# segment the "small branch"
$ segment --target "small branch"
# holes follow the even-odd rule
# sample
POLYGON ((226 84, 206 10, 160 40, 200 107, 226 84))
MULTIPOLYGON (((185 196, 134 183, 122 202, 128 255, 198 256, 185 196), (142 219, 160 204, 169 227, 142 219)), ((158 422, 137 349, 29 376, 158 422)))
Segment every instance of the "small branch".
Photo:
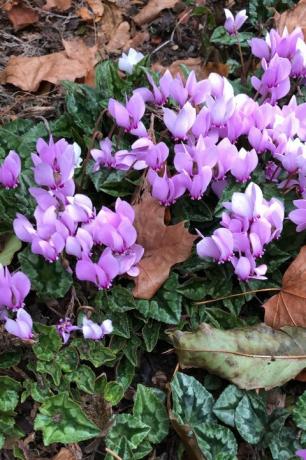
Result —
POLYGON ((116 460, 122 460, 122 458, 115 453, 115 452, 110 449, 106 447, 105 450, 108 453, 116 460))
POLYGON ((212 303, 222 300, 243 296, 260 292, 279 291, 280 291, 281 288, 263 288, 265 289, 252 290, 240 293, 234 294, 227 296, 221 297, 214 299, 207 300, 205 301, 195 302, 195 305, 200 305, 212 303))

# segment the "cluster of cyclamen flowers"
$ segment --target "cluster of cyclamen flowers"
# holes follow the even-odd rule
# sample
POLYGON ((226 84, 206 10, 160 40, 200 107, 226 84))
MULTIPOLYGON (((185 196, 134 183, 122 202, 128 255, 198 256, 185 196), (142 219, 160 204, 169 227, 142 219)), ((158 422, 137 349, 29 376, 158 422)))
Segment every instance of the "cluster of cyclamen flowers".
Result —
POLYGON ((221 224, 223 228, 216 229, 211 237, 203 237, 201 241, 197 244, 197 252, 200 257, 210 257, 221 263, 228 261, 232 263, 235 273, 240 280, 244 281, 250 278, 263 279, 268 267, 264 263, 256 267, 256 259, 261 257, 264 253, 265 245, 269 243, 280 236, 283 227, 284 211, 284 206, 279 200, 272 198, 269 202, 264 199, 261 190, 259 186, 251 182, 246 189, 244 193, 236 192, 233 194, 231 202, 224 203, 224 207, 228 210, 222 214, 221 224))

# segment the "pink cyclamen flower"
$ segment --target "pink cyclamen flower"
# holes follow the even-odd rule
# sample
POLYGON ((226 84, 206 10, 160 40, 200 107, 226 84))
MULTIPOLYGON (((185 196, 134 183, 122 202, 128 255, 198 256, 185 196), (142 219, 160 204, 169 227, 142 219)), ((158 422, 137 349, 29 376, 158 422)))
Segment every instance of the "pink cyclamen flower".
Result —
POLYGON ((306 229, 306 199, 301 199, 297 200, 294 200, 293 202, 297 209, 294 210, 289 213, 289 219, 297 225, 296 232, 300 232, 306 229))
POLYGON ((233 161, 231 168, 231 174, 240 182, 246 182, 250 178, 250 174, 254 171, 257 166, 258 162, 258 157, 256 152, 253 148, 251 151, 247 151, 243 148, 241 148, 237 156, 233 161))
POLYGON ((74 326, 72 323, 70 318, 66 317, 65 319, 61 319, 57 325, 56 324, 56 328, 59 334, 62 338, 64 343, 65 345, 68 341, 70 337, 71 332, 80 329, 78 326, 74 326))
POLYGON ((168 206, 174 203, 179 197, 183 195, 186 189, 186 178, 184 173, 179 173, 172 177, 168 177, 166 168, 162 177, 160 177, 154 170, 150 169, 147 177, 149 182, 152 187, 152 196, 158 200, 163 206, 168 206))
POLYGON ((301 458, 301 459, 306 460, 306 449, 301 449, 297 451, 296 450, 296 455, 301 458))
POLYGON ((15 336, 23 340, 30 340, 33 338, 33 334, 32 330, 33 324, 31 316, 22 308, 17 311, 16 320, 11 320, 13 319, 8 318, 4 326, 6 331, 15 336))
POLYGON ((0 307, 5 307, 10 310, 14 310, 19 309, 24 306, 24 300, 30 291, 31 285, 29 278, 25 274, 21 272, 17 272, 13 274, 10 273, 8 267, 3 267, 0 263, 0 307))
POLYGON ((105 139, 101 141, 100 142, 100 149, 92 149, 90 153, 91 153, 91 155, 95 161, 94 168, 93 166, 93 171, 95 172, 99 170, 101 166, 104 167, 110 168, 115 167, 115 159, 113 155, 112 154, 112 141, 108 138, 105 139))
POLYGON ((220 263, 230 260, 233 255, 234 243, 232 232, 225 228, 221 228, 214 231, 213 235, 210 237, 203 237, 201 241, 196 246, 197 253, 201 258, 208 257, 212 258, 220 263))
POLYGON ((76 275, 79 280, 84 281, 89 281, 93 283, 100 289, 107 289, 111 287, 113 279, 119 274, 119 264, 112 252, 110 248, 106 248, 102 253, 98 262, 99 263, 94 263, 88 258, 84 258, 78 261, 76 265, 76 275))
POLYGON ((187 134, 192 127, 196 119, 196 110, 188 101, 177 114, 174 110, 166 108, 163 109, 164 113, 164 122, 166 126, 169 130, 175 139, 180 139, 184 140, 187 136, 187 134))
POLYGON ((238 31, 242 26, 244 24, 248 17, 246 14, 246 10, 242 10, 237 13, 235 17, 234 16, 230 10, 226 9, 224 9, 225 17, 226 15, 226 20, 224 26, 224 27, 230 35, 236 35, 238 31))
POLYGON ((10 151, 0 167, 0 184, 6 188, 15 188, 18 184, 19 177, 21 170, 21 161, 19 155, 14 151, 10 151))
POLYGON ((82 331, 85 339, 99 340, 103 338, 106 334, 111 334, 113 330, 112 321, 110 320, 104 320, 101 325, 98 324, 94 322, 86 317, 84 317, 83 320, 82 331))
POLYGON ((147 134, 146 130, 142 122, 140 121, 143 116, 145 112, 145 104, 143 99, 141 95, 135 92, 132 97, 128 100, 125 106, 119 102, 114 99, 110 98, 108 105, 108 110, 111 115, 115 120, 118 126, 124 128, 127 132, 131 132, 133 134, 141 136, 146 136, 147 134))

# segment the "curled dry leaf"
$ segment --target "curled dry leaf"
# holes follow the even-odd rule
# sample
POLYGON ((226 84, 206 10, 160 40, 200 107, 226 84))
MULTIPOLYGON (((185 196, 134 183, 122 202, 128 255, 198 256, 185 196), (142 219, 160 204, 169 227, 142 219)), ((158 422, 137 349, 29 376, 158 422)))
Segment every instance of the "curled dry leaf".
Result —
POLYGON ((282 286, 279 293, 270 298, 264 305, 265 311, 265 323, 274 328, 277 329, 285 325, 306 327, 306 246, 303 246, 298 255, 286 271, 283 277, 282 286))
MULTIPOLYGON (((189 59, 178 60, 174 61, 168 68, 168 69, 172 74, 174 76, 179 73, 183 76, 181 65, 182 65, 187 67, 195 72, 198 79, 203 79, 207 78, 210 73, 213 72, 217 73, 223 76, 228 76, 228 68, 226 64, 215 62, 209 62, 204 65, 201 58, 187 58, 189 59)), ((167 68, 160 64, 156 63, 152 65, 152 69, 161 73, 165 72, 167 68)))
POLYGON ((73 81, 77 79, 84 78, 91 72, 96 63, 96 46, 91 47, 87 47, 81 39, 75 39, 70 41, 63 41, 65 50, 60 52, 54 53, 48 55, 36 57, 14 56, 10 58, 6 67, 2 73, 0 78, 2 83, 10 83, 26 91, 36 91, 42 81, 47 81, 54 84, 58 84, 62 80, 68 80, 73 81))
POLYGON ((8 13, 8 17, 12 24, 15 31, 17 31, 37 22, 38 22, 39 18, 37 12, 21 3, 17 3, 19 4, 14 5, 9 9, 8 13))
POLYGON ((101 0, 87 0, 87 3, 89 8, 85 7, 82 7, 78 9, 77 14, 85 21, 92 21, 99 22, 101 19, 104 13, 104 6, 101 0))
POLYGON ((145 193, 140 202, 134 206, 135 212, 135 225, 138 236, 137 242, 144 247, 144 255, 139 264, 140 274, 135 280, 135 286, 133 293, 136 298, 150 299, 167 279, 169 275, 171 267, 176 264, 184 261, 190 256, 193 243, 197 236, 189 233, 185 226, 184 222, 169 226, 165 225, 165 208, 158 203, 149 193, 145 193))
POLYGON ((67 448, 61 448, 59 452, 54 456, 52 460, 77 460, 77 458, 71 450, 67 448))
POLYGON ((122 22, 114 32, 112 37, 106 47, 107 51, 112 53, 117 51, 121 51, 125 46, 126 44, 130 39, 130 27, 129 22, 126 21, 122 22))
POLYGON ((189 367, 205 368, 210 372, 230 381, 240 388, 248 390, 261 388, 270 389, 283 385, 294 377, 306 367, 306 329, 302 328, 286 326, 279 330, 275 330, 264 324, 228 330, 221 330, 204 323, 196 332, 185 332, 177 331, 173 334, 172 339, 182 368, 189 367))
POLYGON ((277 29, 281 34, 286 26, 288 30, 291 33, 296 27, 300 27, 303 31, 305 39, 306 37, 306 0, 300 0, 293 8, 286 11, 280 14, 276 13, 274 17, 277 29))
POLYGON ((52 9, 54 9, 60 12, 62 12, 66 11, 71 8, 71 6, 72 0, 47 0, 47 1, 43 8, 44 9, 48 11, 52 9))
POLYGON ((180 0, 150 0, 141 10, 138 14, 133 17, 133 19, 137 25, 141 26, 142 25, 148 23, 152 21, 157 17, 158 17, 159 13, 165 9, 169 9, 174 7, 178 2, 180 0))

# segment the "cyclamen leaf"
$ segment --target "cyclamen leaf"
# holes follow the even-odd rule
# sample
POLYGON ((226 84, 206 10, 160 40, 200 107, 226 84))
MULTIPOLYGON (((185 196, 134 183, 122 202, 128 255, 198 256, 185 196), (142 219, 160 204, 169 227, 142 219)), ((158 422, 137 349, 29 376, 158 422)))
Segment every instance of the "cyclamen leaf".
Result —
POLYGON ((34 424, 34 429, 43 431, 43 440, 45 446, 58 442, 64 444, 75 443, 98 436, 100 432, 99 428, 86 417, 79 406, 69 398, 67 393, 63 393, 46 399, 39 409, 40 413, 36 416, 34 424))
POLYGON ((106 383, 103 394, 104 399, 112 405, 114 406, 120 402, 124 395, 124 389, 122 385, 116 381, 111 381, 106 383))
POLYGON ((193 427, 196 440, 202 453, 204 454, 206 460, 236 460, 237 448, 237 443, 234 435, 229 428, 213 423, 203 423, 193 427))
POLYGON ((135 280, 135 287, 133 293, 136 298, 147 299, 151 299, 156 292, 169 276, 171 267, 179 262, 183 262, 190 256, 193 243, 197 236, 189 233, 185 226, 184 222, 169 226, 165 225, 165 208, 158 203, 151 195, 145 194, 139 204, 135 204, 135 222, 134 224, 138 234, 137 243, 143 246, 145 251, 142 259, 139 264, 140 274, 135 280))
POLYGON ((298 427, 306 431, 306 390, 298 399, 296 405, 293 410, 293 419, 298 427))
POLYGON ((0 411, 6 412, 13 411, 17 405, 19 397, 18 396, 18 392, 20 389, 20 383, 13 379, 7 376, 0 376, 0 411))
POLYGON ((152 388, 145 387, 144 385, 138 384, 134 403, 133 414, 139 416, 143 422, 151 427, 151 429, 148 435, 148 440, 153 444, 159 443, 167 436, 169 429, 169 421, 165 405, 157 395, 152 388))
POLYGON ((7 241, 5 243, 3 248, 0 253, 0 264, 4 266, 6 266, 10 264, 16 252, 17 252, 21 249, 22 245, 20 241, 15 235, 11 235, 7 241))
POLYGON ((210 327, 208 324, 203 323, 195 333, 176 331, 172 337, 179 359, 181 367, 202 367, 213 373, 234 383, 240 388, 249 389, 263 388, 267 389, 282 385, 297 375, 306 365, 306 330, 302 328, 290 327, 285 327, 277 331, 263 324, 224 331, 210 327))

